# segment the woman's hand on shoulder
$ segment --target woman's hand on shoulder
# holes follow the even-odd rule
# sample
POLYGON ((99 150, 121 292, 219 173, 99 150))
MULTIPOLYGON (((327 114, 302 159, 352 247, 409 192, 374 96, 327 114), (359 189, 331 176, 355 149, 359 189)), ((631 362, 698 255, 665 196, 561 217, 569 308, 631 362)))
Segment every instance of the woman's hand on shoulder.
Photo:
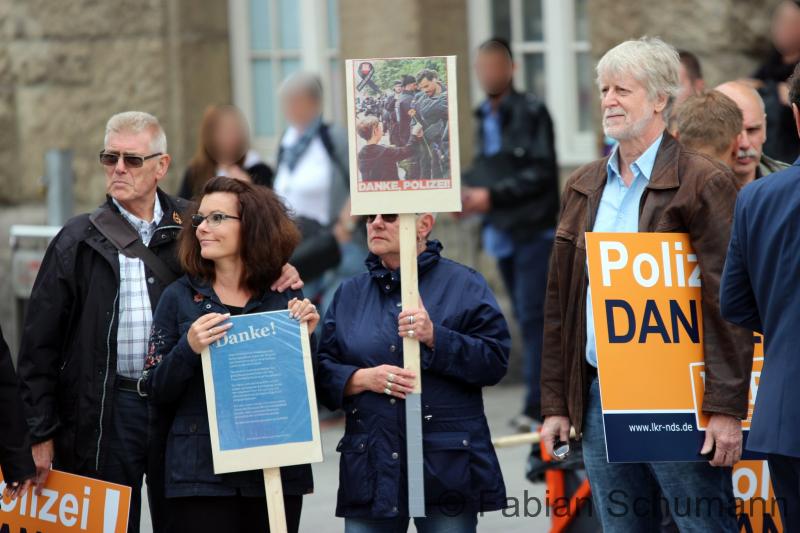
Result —
POLYGON ((320 319, 320 316, 315 305, 308 299, 299 300, 298 298, 294 298, 288 302, 288 307, 291 318, 295 319, 302 323, 303 322, 307 323, 309 337, 313 333, 320 319))

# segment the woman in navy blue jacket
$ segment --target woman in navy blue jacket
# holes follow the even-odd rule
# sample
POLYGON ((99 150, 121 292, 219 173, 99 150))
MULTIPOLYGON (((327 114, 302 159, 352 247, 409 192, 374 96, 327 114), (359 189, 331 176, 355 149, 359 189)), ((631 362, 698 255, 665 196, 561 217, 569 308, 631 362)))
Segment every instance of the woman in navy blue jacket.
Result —
MULTIPOLYGON (((166 289, 155 312, 148 356, 146 360, 144 382, 149 399, 159 408, 172 409, 175 414, 168 436, 165 461, 166 495, 169 500, 170 521, 177 532, 217 531, 238 532, 269 531, 262 471, 253 471, 214 475, 200 353, 204 348, 222 337, 232 324, 226 319, 231 315, 288 309, 292 316, 307 323, 311 333, 320 319, 315 307, 298 292, 278 293, 270 289, 299 240, 299 232, 287 215, 285 208, 272 191, 231 178, 217 177, 206 183, 197 213, 191 217, 191 228, 185 227, 179 238, 179 258, 187 274, 166 289)), ((312 492, 313 486, 310 464, 281 468, 288 531, 298 531, 303 495, 312 492)))
POLYGON ((331 409, 344 408, 346 415, 346 432, 337 448, 340 453, 340 480, 336 515, 345 517, 346 533, 405 531, 409 525, 405 452, 405 395, 411 391, 417 376, 403 368, 402 337, 417 338, 421 345, 423 441, 425 477, 426 518, 414 519, 419 532, 475 532, 478 513, 506 507, 505 487, 483 409, 482 387, 497 384, 506 373, 510 346, 509 328, 484 278, 475 271, 440 256, 441 243, 427 240, 435 219, 430 213, 417 216, 418 272, 421 301, 419 307, 400 312, 399 224, 397 215, 374 215, 367 217, 369 249, 368 272, 343 282, 324 318, 318 356, 317 386, 321 400, 331 409))

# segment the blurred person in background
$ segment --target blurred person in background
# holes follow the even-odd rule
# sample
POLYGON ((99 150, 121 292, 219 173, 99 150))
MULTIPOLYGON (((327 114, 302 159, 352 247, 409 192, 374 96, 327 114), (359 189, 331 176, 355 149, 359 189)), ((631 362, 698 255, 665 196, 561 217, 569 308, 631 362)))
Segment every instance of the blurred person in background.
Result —
POLYGON ((764 146, 764 152, 773 158, 783 161, 794 161, 800 152, 800 141, 795 134, 793 115, 789 104, 787 80, 800 60, 800 0, 782 0, 773 13, 771 28, 772 50, 748 82, 756 88, 764 99, 768 121, 767 139, 764 146))
POLYGON ((226 176, 251 182, 260 185, 271 187, 273 179, 272 169, 262 161, 258 153, 250 148, 249 129, 246 120, 239 109, 231 105, 214 105, 207 108, 201 122, 196 151, 185 172, 178 196, 187 199, 192 199, 198 195, 207 181, 216 176, 226 176))
POLYGON ((675 138, 688 149, 699 152, 719 161, 732 168, 735 163, 739 144, 739 136, 744 134, 742 130, 743 118, 740 110, 734 101, 720 92, 713 90, 702 94, 690 96, 675 108, 675 138))
POLYGON ((719 85, 714 89, 729 97, 736 103, 743 115, 743 132, 738 138, 737 156, 732 168, 741 186, 789 166, 788 164, 768 157, 764 152, 764 146, 767 139, 767 127, 768 121, 764 102, 759 93, 751 86, 741 81, 729 81, 719 85))
MULTIPOLYGON (((691 96, 701 94, 705 89, 705 82, 703 78, 701 66, 698 58, 691 52, 684 50, 678 50, 680 62, 679 71, 679 84, 680 88, 676 97, 675 105, 678 106, 686 99, 691 96)), ((674 137, 676 131, 675 114, 673 113, 669 118, 667 129, 674 137)))
POLYGON ((324 305, 341 280, 364 270, 363 261, 367 254, 364 231, 357 228, 356 220, 349 216, 349 156, 346 132, 322 121, 323 89, 318 76, 305 72, 296 72, 283 81, 279 93, 283 110, 288 126, 281 139, 278 154, 274 187, 276 193, 283 198, 302 234, 303 240, 292 257, 292 264, 296 266, 306 283, 305 292, 310 298, 320 300, 324 305))
POLYGON ((696 55, 686 50, 679 50, 679 57, 680 62, 679 73, 679 81, 680 89, 676 98, 676 105, 678 105, 690 96, 701 94, 705 89, 705 84, 700 63, 696 55))
POLYGON ((513 86, 514 63, 508 42, 494 37, 480 46, 475 67, 477 76, 488 98, 474 111, 478 119, 476 154, 471 167, 464 175, 463 205, 464 213, 484 216, 482 239, 484 250, 496 260, 523 336, 524 378, 527 389, 521 412, 511 423, 523 432, 541 422, 539 375, 542 345, 543 313, 548 263, 559 206, 559 186, 553 126, 549 113, 541 99, 533 95, 517 92, 513 86))

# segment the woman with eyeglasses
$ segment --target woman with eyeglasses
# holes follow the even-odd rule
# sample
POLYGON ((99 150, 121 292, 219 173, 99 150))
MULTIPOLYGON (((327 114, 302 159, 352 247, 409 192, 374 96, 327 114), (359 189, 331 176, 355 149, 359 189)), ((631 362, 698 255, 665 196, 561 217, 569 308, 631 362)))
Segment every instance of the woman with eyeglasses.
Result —
POLYGON ((366 261, 369 271, 342 283, 323 319, 318 355, 317 391, 322 402, 332 409, 344 408, 346 417, 345 434, 337 446, 340 456, 340 479, 336 515, 344 517, 346 533, 393 532, 406 531, 409 523, 404 401, 418 379, 422 380, 422 416, 426 518, 414 518, 417 532, 475 532, 479 513, 506 508, 506 496, 502 473, 492 445, 483 407, 482 388, 498 383, 506 373, 510 346, 508 326, 485 279, 477 272, 441 256, 442 243, 429 239, 435 216, 427 212, 416 217, 419 306, 401 312, 399 215, 368 215, 367 232, 370 253, 366 261), (420 341, 421 377, 403 367, 403 337, 420 341))
MULTIPOLYGON (((200 353, 209 345, 224 336, 231 326, 228 316, 287 309, 293 318, 306 323, 311 333, 320 319, 316 308, 297 291, 275 292, 270 289, 299 240, 299 232, 287 215, 286 208, 271 190, 231 178, 215 177, 204 186, 197 211, 179 237, 179 258, 186 275, 166 289, 156 309, 143 379, 149 399, 158 406, 174 409, 175 415, 168 436, 165 461, 166 493, 172 524, 177 532, 217 531, 240 532, 269 531, 262 470, 218 475, 214 474, 200 353)), ((313 486, 310 464, 281 468, 288 531, 298 531, 303 495, 312 492, 313 486)))

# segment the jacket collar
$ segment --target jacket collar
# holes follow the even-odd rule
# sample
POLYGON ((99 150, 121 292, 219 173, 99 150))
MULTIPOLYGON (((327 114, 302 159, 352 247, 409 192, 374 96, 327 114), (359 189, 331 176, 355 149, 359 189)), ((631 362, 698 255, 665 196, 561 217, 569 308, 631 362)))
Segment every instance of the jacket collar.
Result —
MULTIPOLYGON (((499 115, 503 120, 511 114, 514 102, 520 93, 512 86, 509 91, 500 101, 498 108, 499 115)), ((481 121, 487 113, 487 108, 485 107, 488 101, 488 98, 474 109, 474 116, 481 121)))
MULTIPOLYGON (((670 189, 679 187, 680 181, 678 174, 678 166, 674 164, 680 154, 682 147, 666 130, 656 156, 655 162, 647 189, 670 189)), ((577 178, 570 186, 575 190, 587 196, 597 192, 605 186, 607 178, 607 167, 610 155, 601 160, 591 169, 577 178)))
MULTIPOLYGON (((168 227, 177 228, 182 227, 183 223, 182 215, 189 203, 172 197, 159 188, 156 191, 163 213, 163 215, 155 231, 168 227)), ((110 195, 107 195, 105 205, 116 212, 120 212, 110 195)))
MULTIPOLYGON (((198 305, 203 305, 204 302, 211 301, 223 307, 224 305, 215 293, 211 284, 198 278, 186 275, 178 281, 190 289, 193 295, 193 301, 198 305)), ((253 309, 261 306, 270 298, 273 293, 271 290, 265 290, 259 297, 251 298, 244 307, 246 313, 253 309)))
MULTIPOLYGON (((371 277, 377 282, 381 290, 385 293, 390 293, 400 288, 400 269, 393 271, 385 267, 377 255, 370 253, 365 261, 367 267, 371 277)), ((417 257, 418 269, 420 275, 429 270, 439 262, 443 245, 437 240, 432 240, 427 242, 426 249, 417 257)))

